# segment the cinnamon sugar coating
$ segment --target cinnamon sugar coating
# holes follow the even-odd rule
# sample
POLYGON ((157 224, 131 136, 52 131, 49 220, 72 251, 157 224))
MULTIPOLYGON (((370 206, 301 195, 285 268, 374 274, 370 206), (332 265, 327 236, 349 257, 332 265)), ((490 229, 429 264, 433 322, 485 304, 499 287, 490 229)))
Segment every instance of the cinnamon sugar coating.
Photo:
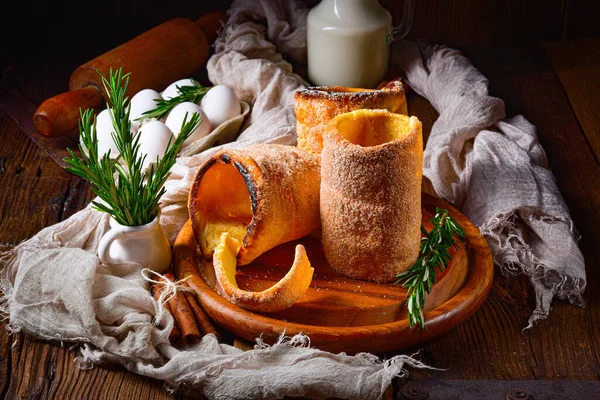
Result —
POLYGON ((423 151, 421 122, 415 117, 409 117, 382 110, 360 110, 338 116, 331 121, 324 137, 324 146, 321 156, 321 169, 320 210, 322 229, 322 241, 327 260, 336 271, 352 278, 382 282, 393 281, 395 275, 408 269, 415 261, 419 253, 421 214, 421 186, 423 151), (360 129, 371 129, 366 134, 360 129))

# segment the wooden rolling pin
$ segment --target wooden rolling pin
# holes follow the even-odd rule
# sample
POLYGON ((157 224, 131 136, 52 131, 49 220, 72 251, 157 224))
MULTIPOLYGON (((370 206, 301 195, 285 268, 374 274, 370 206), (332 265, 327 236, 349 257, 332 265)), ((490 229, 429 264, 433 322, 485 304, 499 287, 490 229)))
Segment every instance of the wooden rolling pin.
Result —
POLYGON ((131 73, 127 94, 131 97, 139 91, 148 88, 160 91, 174 81, 190 76, 206 62, 209 54, 209 47, 216 39, 217 31, 226 19, 226 15, 220 12, 211 12, 203 16, 195 22, 186 18, 177 18, 167 21, 121 45, 78 67, 70 77, 69 87, 70 91, 48 99, 41 104, 34 115, 33 120, 36 130, 45 137, 54 137, 65 136, 78 125, 79 109, 99 108, 107 98, 98 71, 107 77, 111 67, 115 70, 122 66, 125 73, 131 73))

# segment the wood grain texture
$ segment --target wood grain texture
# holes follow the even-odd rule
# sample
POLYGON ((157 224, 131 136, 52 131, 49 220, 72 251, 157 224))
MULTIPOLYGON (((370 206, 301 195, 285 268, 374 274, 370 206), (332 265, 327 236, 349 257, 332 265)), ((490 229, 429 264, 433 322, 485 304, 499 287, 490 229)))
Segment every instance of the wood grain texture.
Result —
MULTIPOLYGON (((408 37, 413 40, 425 40, 430 43, 446 44, 450 46, 499 45, 520 45, 537 43, 542 40, 558 40, 562 38, 564 13, 563 0, 416 0, 414 22, 408 37)), ((391 12, 394 22, 400 21, 403 1, 391 0, 382 0, 381 4, 391 12)))
POLYGON ((600 40, 595 39, 587 40, 552 42, 545 43, 543 47, 551 60, 557 74, 584 133, 595 155, 597 161, 600 162, 600 118, 597 117, 597 113, 600 108, 600 40))
MULTIPOLYGON (((521 113, 537 126, 540 141, 544 148, 560 189, 569 207, 577 228, 582 237, 580 244, 585 260, 588 284, 584 297, 587 303, 586 308, 572 307, 563 302, 556 302, 548 321, 543 322, 534 330, 527 333, 535 358, 535 363, 532 367, 535 376, 550 377, 554 379, 599 379, 599 369, 593 366, 598 365, 600 352, 599 317, 600 295, 599 290, 600 270, 594 267, 600 263, 600 255, 596 247, 600 240, 600 226, 597 219, 600 202, 600 166, 594 156, 566 97, 552 66, 540 49, 533 51, 496 53, 480 52, 472 57, 476 65, 485 63, 490 72, 481 67, 491 80, 491 93, 507 100, 507 110, 509 115, 521 113), (510 64, 514 67, 508 70, 502 67, 500 62, 492 63, 491 59, 500 60, 510 54, 518 61, 510 64), (579 354, 575 347, 586 350, 579 354)), ((593 80, 595 76, 582 76, 587 81, 593 80)))
POLYGON ((47 156, 21 132, 17 126, 3 111, 0 116, 0 127, 3 133, 0 143, 0 173, 2 180, 3 194, 0 198, 0 242, 4 244, 15 245, 33 235, 43 228, 66 218, 85 206, 90 197, 88 183, 68 173, 47 156))
MULTIPOLYGON (((67 164, 63 161, 67 157, 71 157, 67 149, 71 149, 77 154, 79 154, 78 145, 77 141, 79 136, 78 131, 69 131, 66 136, 58 138, 49 138, 39 133, 47 128, 44 123, 49 121, 45 120, 43 116, 32 116, 37 107, 17 90, 13 88, 0 88, 0 108, 10 116, 24 134, 49 156, 59 165, 63 168, 67 168, 67 164), (36 128, 36 121, 38 125, 36 128)), ((75 127, 78 120, 74 119, 75 127)), ((79 108, 76 113, 79 115, 79 108)), ((51 102, 56 98, 51 98, 51 102)))
POLYGON ((11 337, 11 348, 10 352, 12 364, 10 383, 5 393, 5 398, 52 399, 113 398, 141 398, 164 399, 174 398, 166 393, 162 382, 134 375, 119 367, 105 368, 96 368, 89 370, 82 370, 74 360, 79 354, 76 346, 72 351, 66 343, 63 347, 60 343, 48 343, 23 334, 17 334, 11 337))
POLYGON ((426 330, 409 328, 405 305, 406 291, 399 286, 350 279, 334 271, 327 263, 320 242, 312 237, 284 244, 266 253, 250 264, 237 269, 237 281, 240 288, 251 291, 265 290, 284 277, 293 261, 293 249, 297 243, 303 243, 315 272, 308 292, 290 308, 275 313, 259 314, 238 307, 219 295, 220 289, 215 279, 213 265, 195 257, 197 247, 190 221, 183 227, 174 245, 175 273, 179 279, 190 279, 188 270, 200 277, 187 282, 195 290, 199 301, 213 321, 247 340, 261 336, 267 342, 275 342, 282 333, 293 335, 301 332, 311 337, 312 345, 324 350, 349 353, 368 352, 380 353, 422 343, 446 332, 469 317, 482 303, 489 290, 493 275, 491 252, 478 230, 465 216, 448 204, 432 196, 424 195, 422 202, 424 224, 430 229, 428 222, 433 216, 436 207, 446 208, 464 229, 466 242, 454 253, 451 265, 442 273, 425 303, 426 330), (193 261, 197 267, 196 273, 189 265, 193 261))
POLYGON ((563 0, 564 5, 563 7, 565 18, 563 37, 565 39, 598 38, 600 35, 600 26, 597 22, 597 17, 600 13, 600 3, 596 0, 563 0))

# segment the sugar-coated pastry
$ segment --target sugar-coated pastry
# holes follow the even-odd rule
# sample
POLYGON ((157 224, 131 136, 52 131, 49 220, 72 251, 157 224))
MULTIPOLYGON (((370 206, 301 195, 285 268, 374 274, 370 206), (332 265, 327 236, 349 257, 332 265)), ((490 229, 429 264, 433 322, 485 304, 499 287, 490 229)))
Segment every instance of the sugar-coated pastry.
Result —
POLYGON ((410 117, 383 110, 359 110, 340 115, 331 120, 324 136, 324 146, 321 156, 321 174, 320 207, 323 248, 329 264, 338 272, 352 278, 382 282, 392 281, 397 274, 406 270, 414 263, 419 253, 421 214, 421 188, 423 149, 421 122, 415 117, 410 117))

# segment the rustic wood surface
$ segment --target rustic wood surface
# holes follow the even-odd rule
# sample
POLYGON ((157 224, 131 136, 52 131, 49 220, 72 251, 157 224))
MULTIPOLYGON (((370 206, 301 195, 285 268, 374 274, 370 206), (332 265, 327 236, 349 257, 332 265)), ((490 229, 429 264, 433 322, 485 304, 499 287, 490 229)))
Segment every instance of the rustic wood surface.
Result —
POLYGON ((567 41, 546 43, 544 47, 565 90, 566 94, 597 161, 600 161, 600 120, 595 116, 600 109, 600 81, 595 79, 586 80, 586 76, 600 76, 600 42, 596 40, 580 40, 578 41, 567 41))
MULTIPOLYGON (((548 319, 539 323, 531 330, 521 332, 534 306, 534 295, 526 278, 507 279, 497 274, 486 302, 469 320, 429 343, 403 352, 409 354, 418 349, 423 361, 447 371, 412 371, 415 378, 452 379, 543 379, 600 380, 600 265, 600 164, 590 143, 597 143, 600 115, 585 108, 597 103, 600 95, 597 90, 590 90, 600 79, 598 67, 583 68, 591 55, 559 44, 546 47, 552 59, 538 46, 517 49, 495 48, 464 48, 464 52, 489 79, 491 93, 505 99, 508 115, 523 114, 537 126, 539 136, 559 185, 582 237, 580 244, 587 265, 588 283, 585 296, 586 308, 579 308, 557 300, 548 319), (579 68, 571 71, 570 63, 579 68)), ((65 219, 86 205, 91 197, 88 184, 64 171, 31 142, 6 114, 0 110, 0 248, 5 250, 30 237, 45 227, 65 219)), ((90 370, 80 370, 73 360, 79 353, 68 344, 43 342, 23 333, 10 334, 6 330, 0 337, 0 393, 7 398, 179 398, 165 392, 163 383, 137 376, 118 367, 98 366, 90 370)), ((4 84, 15 87, 35 104, 64 90, 70 73, 77 64, 66 64, 39 70, 14 69, 5 73, 4 84)), ((412 95, 409 100, 409 113, 420 116, 427 134, 437 115, 426 101, 412 95)), ((249 343, 223 331, 223 341, 248 349, 249 343)), ((597 52, 600 40, 580 46, 591 46, 597 52)))
POLYGON ((313 346, 323 350, 349 353, 394 351, 421 344, 450 330, 471 316, 484 301, 492 283, 494 266, 490 249, 476 226, 451 205, 436 197, 424 193, 422 201, 423 222, 427 229, 431 229, 430 221, 434 216, 436 207, 447 209, 465 231, 464 241, 460 242, 458 250, 452 252, 452 261, 446 270, 438 275, 436 284, 426 299, 424 308, 426 329, 414 329, 409 326, 406 308, 406 290, 399 285, 369 282, 352 279, 334 271, 326 261, 320 240, 308 237, 281 245, 263 255, 248 265, 238 268, 236 280, 240 288, 251 291, 262 291, 272 286, 284 277, 294 260, 294 250, 297 244, 304 245, 315 274, 308 290, 292 307, 278 312, 259 314, 240 308, 219 295, 222 291, 217 281, 212 263, 203 262, 200 255, 196 256, 197 245, 190 221, 182 228, 174 245, 175 271, 179 279, 187 279, 190 261, 197 266, 197 271, 192 271, 196 278, 188 281, 208 315, 219 325, 248 340, 260 337, 271 345, 284 333, 290 336, 301 333, 309 336, 313 346), (185 272, 178 268, 182 263, 186 264, 185 272))

